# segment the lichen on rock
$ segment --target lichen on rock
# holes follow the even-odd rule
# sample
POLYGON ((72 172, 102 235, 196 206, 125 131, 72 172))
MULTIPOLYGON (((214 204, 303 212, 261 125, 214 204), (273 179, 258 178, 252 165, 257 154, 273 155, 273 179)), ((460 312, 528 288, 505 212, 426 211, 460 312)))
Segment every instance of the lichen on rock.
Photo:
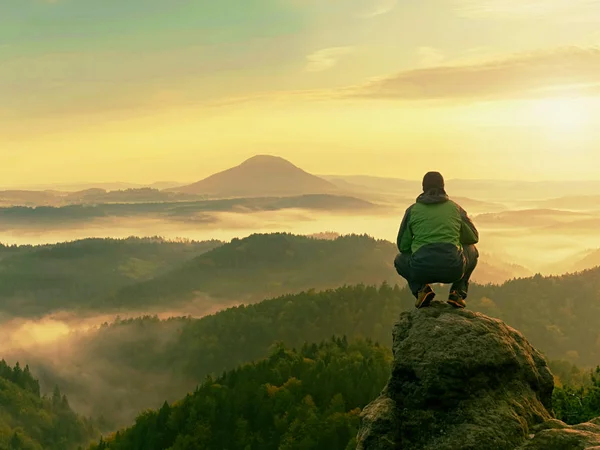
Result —
POLYGON ((472 450, 483 449, 496 450, 572 448, 588 449, 585 445, 600 445, 600 427, 593 423, 572 427, 553 419, 552 408, 553 377, 543 356, 531 346, 522 334, 499 320, 466 310, 457 310, 446 304, 434 302, 430 307, 403 313, 393 331, 394 362, 390 379, 379 398, 364 409, 357 441, 357 450, 472 450), (572 447, 558 447, 559 439, 572 447))

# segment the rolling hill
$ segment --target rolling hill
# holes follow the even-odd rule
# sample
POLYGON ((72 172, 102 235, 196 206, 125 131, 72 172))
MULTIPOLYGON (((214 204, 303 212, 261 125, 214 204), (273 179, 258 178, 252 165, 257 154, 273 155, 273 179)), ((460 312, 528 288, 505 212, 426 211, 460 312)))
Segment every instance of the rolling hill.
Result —
MULTIPOLYGON (((89 239, 52 245, 30 246, 0 246, 0 311, 28 317, 69 310, 107 312, 126 309, 153 308, 187 304, 192 300, 201 309, 227 306, 305 290, 334 288, 346 284, 378 284, 384 281, 403 285, 405 281, 396 274, 393 263, 397 250, 392 242, 374 239, 365 235, 335 236, 323 235, 324 239, 288 234, 258 234, 226 243, 218 241, 196 242, 167 241, 159 238, 89 239)), ((530 275, 527 269, 502 262, 492 255, 483 255, 472 280, 481 283, 500 283, 511 278, 530 275)), ((295 202, 294 198, 283 198, 282 202, 295 202)))
MULTIPOLYGON (((361 283, 376 284, 383 282, 404 285, 405 281, 396 272, 392 263, 398 251, 394 243, 384 240, 377 240, 365 235, 348 235, 335 238, 319 239, 284 233, 255 234, 243 239, 237 239, 202 255, 165 274, 146 281, 124 287, 111 298, 103 300, 103 305, 145 305, 179 303, 197 299, 225 304, 259 301, 267 297, 295 293, 310 289, 326 289, 361 283)), ((480 260, 480 265, 473 275, 473 281, 483 284, 503 282, 510 279, 531 275, 530 271, 523 267, 506 263, 484 255, 480 260)))
MULTIPOLYGON (((127 423, 135 412, 148 407, 159 407, 165 399, 173 401, 182 396, 208 374, 218 374, 244 363, 267 356, 269 349, 276 341, 298 348, 306 342, 317 342, 333 335, 370 338, 386 346, 391 345, 390 329, 401 311, 414 308, 413 299, 405 288, 382 286, 349 286, 321 292, 309 291, 231 308, 199 319, 186 318, 165 320, 150 317, 114 322, 84 336, 77 335, 76 345, 66 341, 66 350, 72 359, 54 361, 44 355, 42 360, 33 356, 26 358, 38 373, 59 374, 64 378, 51 378, 46 383, 64 386, 69 396, 90 408, 89 398, 94 398, 92 411, 86 409, 86 414, 114 411, 112 418, 120 424, 127 423), (95 381, 93 388, 81 384, 82 375, 95 381)), ((530 341, 550 358, 568 360, 584 367, 594 367, 600 363, 600 347, 597 342, 600 325, 600 269, 579 274, 557 277, 536 276, 508 282, 500 286, 482 286, 473 284, 467 304, 469 309, 502 319, 509 325, 521 330, 530 341)))
POLYGON ((235 197, 295 196, 313 194, 339 193, 340 189, 330 182, 306 172, 283 158, 265 155, 258 155, 247 160, 237 166, 211 176, 194 184, 170 189, 172 191, 190 194, 197 194, 220 198, 235 197))
POLYGON ((0 246, 0 311, 22 316, 39 315, 59 310, 84 308, 88 302, 105 297, 109 292, 140 281, 149 279, 222 244, 218 241, 198 242, 176 242, 155 238, 130 238, 121 240, 115 239, 90 239, 54 245, 32 246, 0 246))
POLYGON ((392 243, 357 235, 344 236, 334 240, 323 240, 283 233, 255 234, 243 239, 235 239, 231 242, 191 260, 180 267, 154 279, 121 289, 113 298, 103 300, 103 304, 122 305, 142 305, 179 303, 205 297, 217 302, 256 302, 268 297, 298 292, 309 289, 324 289, 355 283, 378 284, 385 281, 398 282, 398 276, 393 266, 396 249, 392 243))

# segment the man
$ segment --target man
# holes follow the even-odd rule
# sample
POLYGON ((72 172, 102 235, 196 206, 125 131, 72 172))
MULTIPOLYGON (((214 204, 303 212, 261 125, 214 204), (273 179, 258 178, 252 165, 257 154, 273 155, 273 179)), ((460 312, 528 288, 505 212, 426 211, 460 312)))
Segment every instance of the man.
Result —
POLYGON ((428 172, 423 179, 423 192, 412 206, 407 209, 401 224, 397 240, 397 245, 400 252, 394 262, 397 272, 408 281, 409 287, 416 298, 416 308, 428 307, 435 296, 431 283, 452 283, 447 303, 458 308, 465 308, 470 278, 477 264, 479 254, 475 245, 479 240, 478 231, 464 210, 449 198, 445 191, 444 177, 438 172, 428 172))

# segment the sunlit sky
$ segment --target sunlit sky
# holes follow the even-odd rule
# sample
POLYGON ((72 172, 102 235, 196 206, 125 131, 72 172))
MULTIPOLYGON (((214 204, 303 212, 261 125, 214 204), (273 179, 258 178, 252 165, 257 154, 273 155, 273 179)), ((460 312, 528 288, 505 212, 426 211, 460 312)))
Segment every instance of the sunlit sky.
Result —
POLYGON ((428 169, 442 170, 447 178, 600 179, 600 0, 33 0, 0 0, 0 186, 95 181, 195 181, 259 153, 279 155, 311 172, 321 174, 362 174, 417 179, 428 169))

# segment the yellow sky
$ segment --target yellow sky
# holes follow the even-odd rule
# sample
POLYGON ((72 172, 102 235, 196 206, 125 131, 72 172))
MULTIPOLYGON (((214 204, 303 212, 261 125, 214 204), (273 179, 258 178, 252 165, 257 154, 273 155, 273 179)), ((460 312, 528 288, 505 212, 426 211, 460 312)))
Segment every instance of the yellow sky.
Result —
POLYGON ((89 0, 28 1, 0 4, 0 186, 97 181, 124 181, 146 183, 160 180, 195 181, 260 152, 282 156, 311 172, 325 174, 359 174, 419 178, 425 170, 438 169, 453 178, 600 179, 600 0, 426 0, 411 3, 392 0, 273 0, 200 2, 145 0, 93 2, 89 0))

